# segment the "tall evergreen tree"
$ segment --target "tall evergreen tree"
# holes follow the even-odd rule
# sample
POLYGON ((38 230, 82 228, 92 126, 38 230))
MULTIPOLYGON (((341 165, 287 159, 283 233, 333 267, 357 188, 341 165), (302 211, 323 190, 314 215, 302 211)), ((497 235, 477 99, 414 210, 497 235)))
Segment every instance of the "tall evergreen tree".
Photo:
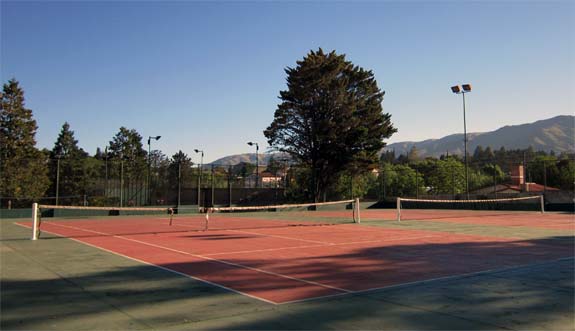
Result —
POLYGON ((407 157, 409 162, 414 162, 418 160, 419 158, 418 153, 419 155, 419 152, 415 145, 413 145, 410 150, 407 157))
POLYGON ((39 198, 44 194, 49 184, 45 156, 35 146, 35 137, 37 126, 32 114, 32 110, 25 108, 24 92, 15 79, 11 79, 4 85, 1 95, 0 118, 0 185, 1 195, 5 197, 26 198, 39 198))
POLYGON ((55 195, 57 190, 60 197, 84 195, 86 193, 84 164, 88 154, 78 146, 78 142, 74 136, 74 131, 70 130, 70 124, 65 122, 62 127, 61 131, 50 154, 50 171, 52 179, 52 185, 50 192, 55 195))
POLYGON ((146 164, 146 152, 143 147, 141 135, 134 129, 130 130, 124 127, 121 127, 118 132, 113 138, 109 145, 108 151, 110 159, 125 161, 125 170, 127 174, 133 177, 140 177, 145 174, 146 164))
POLYGON ((345 55, 338 55, 333 51, 327 54, 320 50, 308 53, 302 61, 298 61, 296 68, 286 68, 288 90, 280 92, 281 103, 275 111, 274 120, 264 132, 269 144, 278 150, 287 153, 296 161, 307 166, 311 172, 311 197, 317 202, 328 187, 334 184, 341 172, 348 170, 355 172, 366 172, 369 165, 377 163, 377 154, 384 146, 383 139, 390 137, 396 130, 391 123, 391 116, 382 112, 382 104, 384 93, 379 88, 372 72, 354 65, 345 59, 345 55))
POLYGON ((178 185, 178 178, 180 179, 180 183, 181 187, 188 187, 196 182, 192 179, 197 175, 197 171, 193 168, 193 163, 190 157, 179 149, 178 153, 174 154, 169 161, 168 172, 168 178, 169 184, 172 189, 177 189, 178 185))
POLYGON ((482 161, 484 158, 485 152, 482 146, 480 145, 478 145, 475 150, 473 154, 473 161, 482 161))
POLYGON ((392 151, 385 151, 381 154, 380 159, 381 162, 384 163, 394 163, 396 159, 395 154, 395 150, 390 150, 392 151))
POLYGON ((142 138, 140 134, 135 130, 121 127, 116 135, 110 141, 108 150, 110 165, 109 174, 110 178, 120 179, 115 193, 121 200, 121 204, 130 205, 146 203, 149 201, 147 179, 147 162, 146 158, 147 152, 143 149, 142 138))
POLYGON ((484 155, 486 160, 491 161, 493 160, 494 156, 494 154, 490 146, 488 146, 485 148, 484 155))

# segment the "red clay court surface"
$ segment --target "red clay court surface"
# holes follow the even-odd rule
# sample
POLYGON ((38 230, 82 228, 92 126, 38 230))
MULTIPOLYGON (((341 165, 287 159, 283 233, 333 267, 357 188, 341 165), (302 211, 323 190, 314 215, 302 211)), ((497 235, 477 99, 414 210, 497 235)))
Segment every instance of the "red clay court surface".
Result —
POLYGON ((43 221, 42 231, 66 237, 126 257, 178 273, 264 301, 277 304, 350 293, 354 293, 413 282, 528 264, 573 256, 573 240, 554 241, 548 240, 533 241, 417 230, 394 229, 347 224, 326 226, 286 227, 265 227, 265 221, 241 218, 242 224, 252 224, 254 229, 233 228, 234 219, 216 219, 214 223, 230 229, 204 231, 190 230, 193 222, 200 222, 198 217, 176 219, 171 227, 165 218, 136 218, 105 220, 62 220, 55 222, 43 221))
MULTIPOLYGON (((434 210, 430 209, 422 210, 416 210, 402 209, 402 221, 417 220, 439 222, 457 223, 481 225, 510 226, 552 229, 561 230, 575 230, 575 216, 571 213, 546 213, 514 211, 491 211, 447 210, 434 210)), ((397 215, 395 210, 385 209, 377 210, 361 210, 361 218, 365 220, 396 220, 397 215)), ((316 216, 335 217, 340 217, 345 216, 345 213, 332 211, 317 211, 316 216)))

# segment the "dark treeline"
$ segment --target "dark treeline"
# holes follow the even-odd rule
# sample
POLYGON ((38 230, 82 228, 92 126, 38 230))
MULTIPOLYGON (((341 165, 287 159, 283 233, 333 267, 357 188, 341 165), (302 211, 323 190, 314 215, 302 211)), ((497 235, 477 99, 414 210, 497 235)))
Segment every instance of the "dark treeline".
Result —
MULTIPOLYGON (((305 164, 296 164, 295 160, 284 157, 271 158, 268 164, 256 169, 255 164, 243 163, 232 166, 211 164, 200 167, 192 162, 191 157, 181 150, 169 157, 158 150, 146 151, 144 138, 137 131, 122 126, 104 147, 98 148, 92 156, 80 147, 69 123, 63 123, 62 128, 51 149, 37 150, 35 139, 37 126, 30 109, 25 108, 24 95, 17 81, 11 80, 3 86, 2 96, 0 149, 0 195, 2 208, 9 203, 14 207, 29 206, 31 202, 40 200, 44 203, 104 205, 117 206, 160 204, 175 204, 175 191, 197 188, 199 183, 205 188, 252 188, 259 187, 284 189, 283 198, 286 202, 308 200, 317 193, 311 192, 309 183, 313 182, 314 172, 305 164)), ((392 151, 383 152, 378 163, 367 165, 362 172, 350 170, 333 174, 320 199, 325 200, 356 197, 379 198, 397 196, 416 196, 420 194, 460 194, 465 192, 465 165, 461 156, 446 153, 438 158, 430 157, 422 158, 415 147, 405 155, 397 155, 392 151)), ((511 182, 510 169, 524 164, 526 181, 572 191, 575 180, 575 163, 573 154, 536 151, 532 148, 509 150, 478 146, 468 158, 470 190, 511 182)))
MULTIPOLYGON (((511 184, 511 170, 522 165, 525 169, 524 173, 525 181, 573 191, 575 178, 575 169, 574 154, 562 153, 558 155, 553 152, 536 151, 532 148, 507 150, 502 147, 496 150, 486 147, 478 146, 468 158, 470 191, 498 184, 511 184)), ((415 195, 414 192, 438 194, 459 194, 465 192, 465 165, 463 156, 453 155, 447 152, 439 157, 419 157, 417 149, 413 147, 408 154, 395 155, 395 151, 386 151, 381 155, 382 171, 387 173, 390 192, 385 192, 392 196, 401 195, 415 195), (416 182, 421 186, 417 189, 416 182)))

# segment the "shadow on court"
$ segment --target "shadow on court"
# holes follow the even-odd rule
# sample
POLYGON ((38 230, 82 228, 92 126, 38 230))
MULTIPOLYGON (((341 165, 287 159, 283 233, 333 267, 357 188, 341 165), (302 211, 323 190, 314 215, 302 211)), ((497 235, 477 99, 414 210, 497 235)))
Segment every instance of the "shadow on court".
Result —
MULTIPOLYGON (((424 273, 429 264, 436 264, 433 252, 454 252, 449 264, 465 266, 464 256, 483 256, 487 266, 489 260, 531 258, 515 262, 528 266, 409 285, 368 292, 282 305, 273 305, 155 267, 142 264, 66 239, 56 239, 43 241, 15 240, 29 236, 28 231, 2 221, 2 236, 1 329, 56 329, 61 330, 102 329, 258 329, 444 329, 533 329, 574 330, 574 266, 572 258, 549 261, 544 253, 540 259, 533 258, 537 253, 573 248, 573 235, 524 240, 515 248, 499 242, 405 245, 365 248, 328 260, 323 264, 311 263, 297 269, 298 274, 323 275, 327 267, 334 274, 345 272, 349 282, 364 280, 366 270, 351 268, 349 261, 360 259, 376 267, 384 262, 392 267, 388 272, 408 281, 408 271, 420 270, 424 273), (428 251, 429 255, 418 256, 409 252, 428 251), (520 255, 508 250, 529 248, 520 255)), ((202 268, 203 261, 180 265, 165 265, 161 267, 177 270, 202 268)), ((256 289, 267 287, 256 277, 240 280, 256 289)), ((252 261, 255 267, 259 261, 252 261)))

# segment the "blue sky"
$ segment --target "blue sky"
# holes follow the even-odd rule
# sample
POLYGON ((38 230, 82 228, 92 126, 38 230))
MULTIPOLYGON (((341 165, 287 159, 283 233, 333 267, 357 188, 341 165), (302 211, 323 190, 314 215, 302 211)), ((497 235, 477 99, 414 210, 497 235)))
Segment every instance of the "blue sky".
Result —
POLYGON ((258 141, 263 151, 267 144, 262 132, 272 121, 280 90, 286 89, 284 68, 293 66, 310 50, 322 49, 346 54, 348 61, 374 72, 379 85, 386 93, 383 107, 399 131, 388 142, 436 138, 463 131, 461 97, 451 93, 449 86, 460 83, 472 83, 474 92, 466 95, 468 132, 489 131, 505 125, 520 124, 563 114, 573 114, 575 83, 575 2, 569 1, 336 1, 221 2, 90 1, 1 1, 1 76, 3 83, 15 76, 26 92, 27 107, 32 109, 39 126, 37 137, 38 147, 51 149, 64 122, 69 122, 81 147, 91 154, 107 145, 120 126, 136 129, 143 137, 162 135, 152 146, 170 156, 181 149, 196 159, 193 148, 204 149, 207 162, 229 154, 253 152, 247 141, 258 141))

